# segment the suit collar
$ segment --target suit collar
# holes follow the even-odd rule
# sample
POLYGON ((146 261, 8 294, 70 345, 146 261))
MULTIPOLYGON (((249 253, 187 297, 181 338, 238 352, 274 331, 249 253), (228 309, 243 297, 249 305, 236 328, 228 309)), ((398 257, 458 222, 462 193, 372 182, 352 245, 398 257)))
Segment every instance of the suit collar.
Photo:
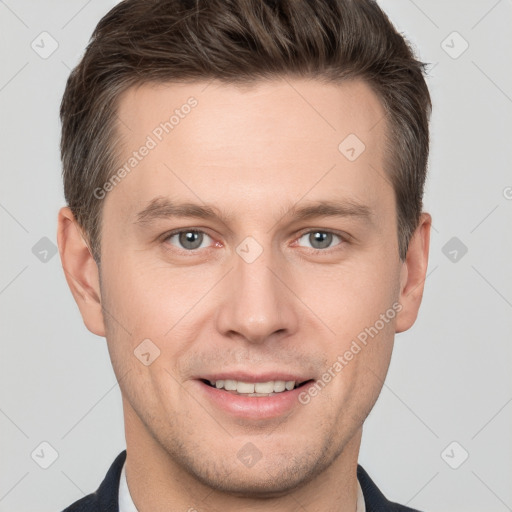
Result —
MULTIPOLYGON (((98 489, 94 494, 96 498, 96 503, 103 512, 118 512, 119 502, 118 504, 119 485, 121 472, 126 459, 126 450, 123 450, 116 458, 109 469, 105 478, 98 489)), ((387 511, 400 512, 419 512, 398 504, 388 501, 383 494, 370 477, 363 467, 357 464, 357 477, 362 489, 366 507, 366 512, 383 512, 387 511)))

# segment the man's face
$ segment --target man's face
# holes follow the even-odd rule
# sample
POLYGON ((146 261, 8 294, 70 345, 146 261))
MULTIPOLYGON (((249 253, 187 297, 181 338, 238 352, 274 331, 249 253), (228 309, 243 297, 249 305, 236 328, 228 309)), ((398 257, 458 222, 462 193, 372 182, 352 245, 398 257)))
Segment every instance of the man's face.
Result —
MULTIPOLYGON (((211 487, 238 493, 279 493, 308 481, 333 464, 344 449, 357 454, 362 424, 376 401, 388 368, 396 325, 396 303, 399 298, 402 264, 399 260, 394 193, 384 171, 385 131, 384 110, 374 93, 361 81, 336 86, 301 80, 277 80, 242 89, 217 83, 146 85, 127 91, 119 104, 120 168, 138 151, 137 163, 104 200, 101 260, 101 295, 108 346, 123 395, 128 439, 150 451, 162 446, 169 461, 211 487), (252 396, 210 386, 209 381, 234 380, 238 390, 250 392, 255 382, 294 381, 302 387, 268 396, 252 396), (168 120, 177 108, 179 120, 167 134, 159 124, 168 120), (143 158, 138 149, 144 145, 151 147, 143 158), (182 108, 192 96, 196 106, 182 108), (179 208, 185 203, 198 208, 179 208), (203 208, 211 215, 199 215, 203 208)), ((268 393, 269 384, 254 389, 268 393)))

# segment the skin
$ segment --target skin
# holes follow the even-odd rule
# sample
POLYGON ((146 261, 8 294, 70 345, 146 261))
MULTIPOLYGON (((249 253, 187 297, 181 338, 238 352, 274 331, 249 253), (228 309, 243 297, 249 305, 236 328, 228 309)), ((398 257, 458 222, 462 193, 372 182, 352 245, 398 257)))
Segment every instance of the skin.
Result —
POLYGON ((421 301, 427 266, 431 218, 424 212, 409 245, 406 261, 399 260, 394 192, 384 172, 385 123, 383 106, 369 87, 361 80, 331 86, 313 80, 278 79, 243 88, 217 83, 146 85, 130 89, 119 100, 121 162, 144 143, 149 133, 193 95, 199 103, 104 199, 102 223, 101 274, 68 207, 59 212, 58 244, 67 279, 88 330, 105 338, 122 394, 127 448, 127 482, 138 511, 232 510, 269 511, 355 511, 357 494, 356 470, 363 423, 376 402, 388 370, 395 334, 409 329, 415 321, 421 301), (398 302, 402 310, 306 405, 296 404, 288 415, 261 421, 238 418, 220 410, 199 389, 196 376, 226 369, 255 371, 280 368, 318 379, 350 346, 354 338, 398 302), (225 220, 169 217, 137 224, 137 213, 156 197, 211 206, 223 214, 225 220), (285 212, 318 201, 356 202, 367 207, 371 216, 322 216, 298 221, 285 212), (177 228, 205 231, 202 247, 188 254, 177 238, 163 236, 177 228), (337 148, 351 132, 364 142, 366 150, 352 163, 337 148), (133 354, 137 346, 147 337, 160 349, 160 356, 147 367, 133 354), (248 236, 254 237, 264 252, 250 264, 241 258, 235 248, 248 236), (257 448, 262 458, 251 468, 242 464, 236 454, 248 441, 257 448), (328 248, 313 249, 309 233, 316 230, 338 233, 328 248))

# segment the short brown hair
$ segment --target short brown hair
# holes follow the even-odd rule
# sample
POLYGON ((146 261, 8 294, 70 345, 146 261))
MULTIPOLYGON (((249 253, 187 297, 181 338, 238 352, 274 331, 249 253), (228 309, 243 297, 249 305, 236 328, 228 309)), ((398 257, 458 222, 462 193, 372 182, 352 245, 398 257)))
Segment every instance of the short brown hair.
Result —
POLYGON ((429 147, 430 96, 424 77, 425 65, 417 60, 407 42, 395 29, 385 14, 374 0, 125 0, 112 9, 98 24, 81 61, 68 78, 60 109, 62 125, 61 149, 65 198, 88 240, 95 261, 100 262, 101 202, 93 192, 110 178, 116 168, 116 108, 120 94, 133 85, 149 82, 180 82, 215 79, 231 84, 249 84, 269 78, 292 76, 338 83, 348 79, 361 79, 370 85, 381 101, 386 112, 387 160, 386 173, 394 189, 397 208, 399 252, 401 260, 405 259, 410 238, 417 226, 421 210, 429 147))

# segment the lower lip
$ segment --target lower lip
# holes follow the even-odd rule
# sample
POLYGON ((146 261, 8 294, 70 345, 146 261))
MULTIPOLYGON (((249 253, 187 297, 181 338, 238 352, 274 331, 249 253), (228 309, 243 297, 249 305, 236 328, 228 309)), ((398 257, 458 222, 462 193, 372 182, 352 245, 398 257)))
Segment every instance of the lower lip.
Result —
POLYGON ((301 405, 298 398, 300 394, 306 390, 311 382, 293 390, 277 393, 271 396, 261 397, 253 397, 234 394, 225 390, 212 387, 199 380, 197 380, 201 390, 217 407, 235 417, 250 419, 269 419, 281 416, 290 412, 293 408, 301 405))

